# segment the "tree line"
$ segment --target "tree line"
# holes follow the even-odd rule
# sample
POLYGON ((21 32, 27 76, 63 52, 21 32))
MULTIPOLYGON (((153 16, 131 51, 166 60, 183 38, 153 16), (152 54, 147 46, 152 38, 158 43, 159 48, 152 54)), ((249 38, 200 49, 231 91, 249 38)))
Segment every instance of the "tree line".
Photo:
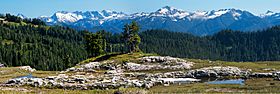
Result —
POLYGON ((166 55, 186 58, 205 59, 215 60, 236 61, 280 61, 280 26, 277 26, 264 30, 252 32, 245 32, 229 30, 224 30, 217 33, 211 36, 195 36, 190 34, 177 32, 172 32, 164 30, 151 30, 145 31, 140 33, 142 43, 140 44, 140 48, 143 52, 150 53, 157 53, 161 55, 166 55))

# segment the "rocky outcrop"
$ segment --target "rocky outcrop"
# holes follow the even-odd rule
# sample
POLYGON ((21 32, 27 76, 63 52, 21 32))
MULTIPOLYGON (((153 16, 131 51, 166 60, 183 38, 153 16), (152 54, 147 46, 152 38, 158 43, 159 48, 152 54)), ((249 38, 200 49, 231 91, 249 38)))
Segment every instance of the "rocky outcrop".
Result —
POLYGON ((186 60, 178 58, 176 58, 168 56, 146 56, 148 57, 144 57, 140 58, 140 61, 144 63, 173 63, 182 62, 186 62, 186 60))
MULTIPOLYGON (((154 56, 150 56, 137 59, 139 61, 131 61, 120 63, 115 63, 114 60, 99 62, 92 62, 74 67, 70 68, 56 76, 51 76, 43 78, 33 78, 35 77, 28 78, 27 77, 10 79, 6 84, 7 86, 24 85, 28 85, 36 87, 58 88, 67 89, 77 89, 81 90, 94 89, 116 89, 122 87, 129 87, 150 88, 157 85, 162 85, 167 86, 174 83, 188 83, 199 82, 200 80, 199 78, 207 77, 211 77, 220 78, 226 76, 230 76, 243 77, 241 76, 249 77, 247 76, 256 77, 269 77, 277 75, 280 77, 280 72, 266 73, 253 73, 249 70, 244 70, 237 67, 227 66, 222 66, 208 67, 199 69, 189 70, 193 65, 193 62, 189 62, 183 59, 170 57, 154 56), (149 73, 145 72, 141 73, 140 71, 145 70, 162 70, 160 69, 169 70, 182 70, 180 71, 176 71, 160 73, 149 73), (72 72, 70 73, 64 73, 66 72, 72 72)), ((31 70, 31 67, 21 67, 22 69, 27 70, 31 70)))
POLYGON ((103 74, 94 75, 94 74, 75 75, 67 74, 60 74, 57 76, 51 76, 44 78, 18 78, 12 79, 7 82, 7 85, 28 85, 36 87, 61 88, 64 89, 76 89, 80 90, 93 89, 116 89, 122 87, 133 87, 146 88, 150 88, 157 85, 161 85, 168 86, 169 84, 178 83, 188 83, 199 82, 200 80, 195 78, 200 77, 210 77, 233 76, 238 76, 243 75, 247 73, 249 73, 249 71, 238 69, 240 68, 234 67, 221 67, 217 66, 219 67, 210 67, 193 70, 187 71, 178 71, 162 73, 142 73, 134 72, 126 73, 121 70, 123 69, 108 70, 103 74))
POLYGON ((100 62, 90 62, 90 63, 82 65, 81 66, 82 68, 89 69, 102 69, 100 68, 101 64, 100 62))
POLYGON ((126 63, 125 67, 126 67, 127 70, 134 71, 148 70, 152 70, 167 69, 173 70, 180 69, 190 69, 191 67, 192 65, 193 67, 193 63, 189 62, 191 63, 186 63, 180 62, 182 63, 178 63, 175 65, 170 65, 154 64, 141 64, 133 63, 129 62, 131 63, 126 63))
POLYGON ((55 76, 44 78, 19 78, 11 79, 5 84, 14 85, 28 85, 36 87, 45 87, 54 88, 73 89, 82 89, 80 90, 89 89, 116 89, 120 87, 132 87, 149 88, 155 85, 156 82, 160 82, 162 80, 152 80, 149 78, 147 78, 144 80, 133 79, 117 77, 107 78, 105 77, 102 79, 89 80, 87 77, 79 75, 74 75, 76 76, 68 77, 61 77, 55 76))
POLYGON ((94 74, 95 70, 114 70, 120 67, 122 65, 118 64, 120 65, 114 65, 113 61, 105 61, 103 62, 92 62, 85 64, 79 65, 75 67, 73 67, 66 69, 67 70, 62 72, 62 73, 67 72, 93 72, 94 74))
POLYGON ((165 83, 174 83, 187 82, 197 82, 202 81, 200 79, 188 78, 158 78, 161 80, 165 83))
POLYGON ((73 67, 66 69, 67 70, 62 72, 62 73, 65 72, 93 72, 94 74, 96 68, 97 69, 101 69, 101 63, 99 62, 92 62, 85 64, 79 66, 81 67, 73 67))
POLYGON ((42 78, 14 78, 16 79, 12 79, 8 80, 7 84, 22 85, 27 85, 36 86, 34 87, 42 86, 44 84, 44 80, 43 82, 42 78))
MULTIPOLYGON (((91 62, 87 64, 80 65, 79 67, 75 67, 67 69, 66 72, 72 72, 74 73, 60 74, 56 76, 51 76, 43 78, 27 78, 27 77, 11 79, 5 84, 9 86, 26 85, 37 87, 57 88, 68 89, 76 89, 80 90, 95 89, 116 89, 122 87, 129 87, 150 88, 157 85, 162 85, 167 86, 174 83, 188 83, 199 82, 199 77, 214 77, 231 76, 235 76, 248 75, 250 72, 247 70, 242 70, 236 67, 229 67, 231 66, 224 67, 218 66, 214 67, 210 67, 192 70, 183 70, 188 69, 194 64, 192 62, 188 62, 182 59, 167 57, 152 56, 150 57, 144 57, 139 59, 141 63, 134 63, 130 62, 118 65, 109 63, 107 63, 112 61, 108 61, 104 63, 96 62, 91 62), (161 73, 146 73, 132 72, 131 70, 137 71, 140 70, 154 70, 157 69, 184 69, 181 71, 177 71, 161 73), (94 72, 95 70, 99 70, 102 69, 103 73, 99 72, 94 72)), ((29 67, 23 67, 23 69, 28 70, 31 68, 29 67)))
POLYGON ((165 57, 161 56, 149 56, 147 57, 143 57, 138 59, 140 63, 128 62, 123 63, 125 64, 116 64, 115 65, 114 60, 109 61, 97 62, 92 62, 85 64, 80 65, 77 67, 75 67, 69 68, 65 71, 61 73, 68 72, 95 72, 95 70, 114 70, 122 68, 122 69, 130 71, 134 71, 149 70, 168 69, 172 70, 183 69, 190 69, 193 65, 194 64, 193 62, 189 62, 183 59, 166 56, 165 57))
POLYGON ((264 73, 256 72, 251 74, 250 73, 250 77, 264 78, 270 78, 274 77, 274 74, 272 73, 264 73))
POLYGON ((175 58, 167 56, 164 57, 160 56, 147 56, 149 57, 144 57, 140 58, 140 62, 142 62, 138 64, 138 63, 129 62, 125 64, 125 68, 128 70, 135 71, 147 70, 151 70, 168 69, 172 70, 181 69, 190 69, 193 65, 195 63, 191 62, 187 62, 186 60, 178 58, 175 58))
POLYGON ((3 67, 5 67, 5 65, 1 63, 0 64, 0 68, 3 67))
POLYGON ((230 76, 246 76, 250 74, 250 71, 248 70, 243 70, 237 67, 225 66, 227 67, 218 66, 214 66, 216 67, 210 67, 198 69, 189 71, 187 74, 187 77, 215 77, 230 76))
POLYGON ((171 83, 182 82, 196 82, 200 81, 199 79, 189 78, 179 78, 184 76, 184 72, 171 72, 154 74, 150 73, 121 73, 117 71, 113 73, 108 73, 97 75, 74 75, 60 74, 57 76, 51 76, 44 78, 18 78, 10 79, 6 84, 11 86, 18 85, 27 85, 37 87, 59 88, 66 89, 82 89, 80 90, 89 89, 116 89, 122 87, 133 87, 146 88, 150 88, 156 85, 173 84, 171 83))
POLYGON ((36 71, 36 69, 32 68, 29 66, 21 66, 17 68, 27 71, 32 72, 36 71))

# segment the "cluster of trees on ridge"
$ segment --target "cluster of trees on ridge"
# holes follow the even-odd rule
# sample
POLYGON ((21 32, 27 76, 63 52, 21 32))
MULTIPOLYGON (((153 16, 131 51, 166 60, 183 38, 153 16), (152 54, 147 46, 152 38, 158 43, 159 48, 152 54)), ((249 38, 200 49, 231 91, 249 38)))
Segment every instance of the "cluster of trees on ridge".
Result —
POLYGON ((123 29, 125 30, 120 34, 114 34, 104 31, 104 30, 93 33, 86 31, 84 31, 85 33, 84 37, 86 42, 86 49, 89 53, 89 56, 92 57, 97 56, 103 54, 115 52, 123 53, 127 53, 140 52, 139 45, 141 41, 141 39, 139 35, 139 27, 137 23, 133 21, 131 24, 126 24, 123 29))

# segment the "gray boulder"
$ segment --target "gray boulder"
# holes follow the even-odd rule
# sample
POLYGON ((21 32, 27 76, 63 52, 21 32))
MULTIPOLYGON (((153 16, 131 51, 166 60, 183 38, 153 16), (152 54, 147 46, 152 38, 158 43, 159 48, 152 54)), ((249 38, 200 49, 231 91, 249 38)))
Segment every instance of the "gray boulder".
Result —
POLYGON ((216 67, 210 67, 198 69, 189 71, 186 75, 186 76, 199 77, 214 77, 229 76, 238 76, 249 75, 250 73, 250 71, 246 70, 242 70, 237 67, 225 66, 227 67, 218 66, 214 66, 216 67))
POLYGON ((3 67, 5 67, 5 65, 1 63, 0 64, 0 68, 3 67))
POLYGON ((17 67, 20 69, 32 72, 36 71, 36 69, 34 69, 29 66, 19 66, 21 67, 17 67))

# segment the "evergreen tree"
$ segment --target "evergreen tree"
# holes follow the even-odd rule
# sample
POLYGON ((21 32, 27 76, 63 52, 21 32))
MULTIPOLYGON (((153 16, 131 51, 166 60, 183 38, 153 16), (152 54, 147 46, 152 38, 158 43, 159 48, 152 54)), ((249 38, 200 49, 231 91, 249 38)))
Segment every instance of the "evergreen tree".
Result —
POLYGON ((103 37, 101 32, 94 33, 88 32, 86 32, 84 37, 86 42, 86 47, 87 51, 89 51, 91 57, 93 56, 97 56, 103 54, 104 54, 104 50, 106 45, 106 41, 103 37))
POLYGON ((128 47, 129 53, 135 52, 139 52, 140 51, 139 46, 139 45, 141 41, 141 39, 139 35, 138 36, 139 31, 139 27, 137 23, 134 21, 130 24, 131 25, 127 24, 125 25, 124 28, 124 32, 122 32, 123 38, 124 41, 126 46, 128 47))

